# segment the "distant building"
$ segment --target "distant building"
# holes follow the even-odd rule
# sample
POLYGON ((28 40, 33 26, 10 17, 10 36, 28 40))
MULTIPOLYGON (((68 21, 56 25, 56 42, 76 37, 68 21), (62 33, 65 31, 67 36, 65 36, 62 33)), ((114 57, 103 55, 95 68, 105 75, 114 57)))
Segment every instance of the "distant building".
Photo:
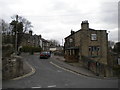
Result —
POLYGON ((51 45, 50 50, 51 52, 62 51, 63 51, 63 47, 61 46, 56 46, 52 47, 51 45))
POLYGON ((32 36, 32 31, 29 31, 29 33, 25 33, 23 36, 23 40, 21 44, 21 46, 28 46, 37 47, 41 47, 43 51, 48 51, 49 49, 49 42, 47 40, 43 39, 41 35, 35 35, 37 34, 33 35, 32 36))
POLYGON ((49 47, 50 45, 49 41, 46 40, 42 38, 40 39, 41 41, 41 43, 43 51, 49 51, 49 47))
POLYGON ((32 31, 29 31, 29 33, 24 33, 23 37, 22 40, 23 38, 21 45, 24 46, 28 46, 39 47, 39 42, 40 36, 36 35, 32 35, 32 31))

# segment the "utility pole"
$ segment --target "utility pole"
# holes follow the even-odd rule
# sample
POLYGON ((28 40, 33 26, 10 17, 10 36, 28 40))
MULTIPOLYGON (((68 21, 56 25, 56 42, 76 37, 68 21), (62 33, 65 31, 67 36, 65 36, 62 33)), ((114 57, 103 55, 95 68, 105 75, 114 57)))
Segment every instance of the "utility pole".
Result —
POLYGON ((62 46, 64 46, 63 43, 63 38, 62 41, 62 46))
POLYGON ((15 53, 17 56, 17 50, 18 52, 17 47, 17 31, 18 33, 17 29, 18 19, 18 15, 16 15, 16 33, 15 46, 15 53))

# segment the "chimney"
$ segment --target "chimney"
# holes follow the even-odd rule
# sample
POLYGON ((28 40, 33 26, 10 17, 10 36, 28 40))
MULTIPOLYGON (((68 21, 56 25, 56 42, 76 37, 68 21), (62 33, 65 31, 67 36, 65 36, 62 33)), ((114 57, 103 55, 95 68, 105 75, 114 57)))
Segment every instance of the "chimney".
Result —
POLYGON ((40 36, 39 34, 39 38, 42 38, 41 34, 40 36))
POLYGON ((75 30, 74 32, 71 28, 71 34, 74 34, 75 32, 75 30))
POLYGON ((89 29, 89 25, 88 20, 84 20, 86 21, 82 21, 81 25, 81 29, 88 30, 89 29))
POLYGON ((30 36, 32 36, 32 30, 29 31, 30 36))

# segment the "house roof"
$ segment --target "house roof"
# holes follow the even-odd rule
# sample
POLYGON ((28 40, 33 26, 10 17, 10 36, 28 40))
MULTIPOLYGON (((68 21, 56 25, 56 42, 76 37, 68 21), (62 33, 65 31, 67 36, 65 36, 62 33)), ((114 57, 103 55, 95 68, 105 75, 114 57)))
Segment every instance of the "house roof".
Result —
MULTIPOLYGON (((72 34, 68 35, 70 36, 65 37, 65 39, 71 37, 73 35, 74 35, 79 32, 83 30, 81 29, 77 31, 72 34)), ((105 30, 97 30, 90 28, 88 29, 91 31, 107 31, 105 30)))
POLYGON ((40 39, 44 42, 50 43, 48 42, 50 41, 48 41, 43 38, 40 39))

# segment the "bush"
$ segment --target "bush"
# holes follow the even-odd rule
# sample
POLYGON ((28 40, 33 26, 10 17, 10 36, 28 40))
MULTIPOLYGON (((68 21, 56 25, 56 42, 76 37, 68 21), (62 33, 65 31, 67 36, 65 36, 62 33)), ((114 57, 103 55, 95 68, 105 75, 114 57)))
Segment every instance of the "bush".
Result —
POLYGON ((23 52, 31 52, 32 55, 33 53, 34 52, 41 52, 42 48, 41 50, 41 47, 37 47, 27 46, 23 46, 21 50, 23 52))
POLYGON ((113 69, 116 73, 117 76, 120 76, 120 65, 117 65, 113 67, 113 69))

